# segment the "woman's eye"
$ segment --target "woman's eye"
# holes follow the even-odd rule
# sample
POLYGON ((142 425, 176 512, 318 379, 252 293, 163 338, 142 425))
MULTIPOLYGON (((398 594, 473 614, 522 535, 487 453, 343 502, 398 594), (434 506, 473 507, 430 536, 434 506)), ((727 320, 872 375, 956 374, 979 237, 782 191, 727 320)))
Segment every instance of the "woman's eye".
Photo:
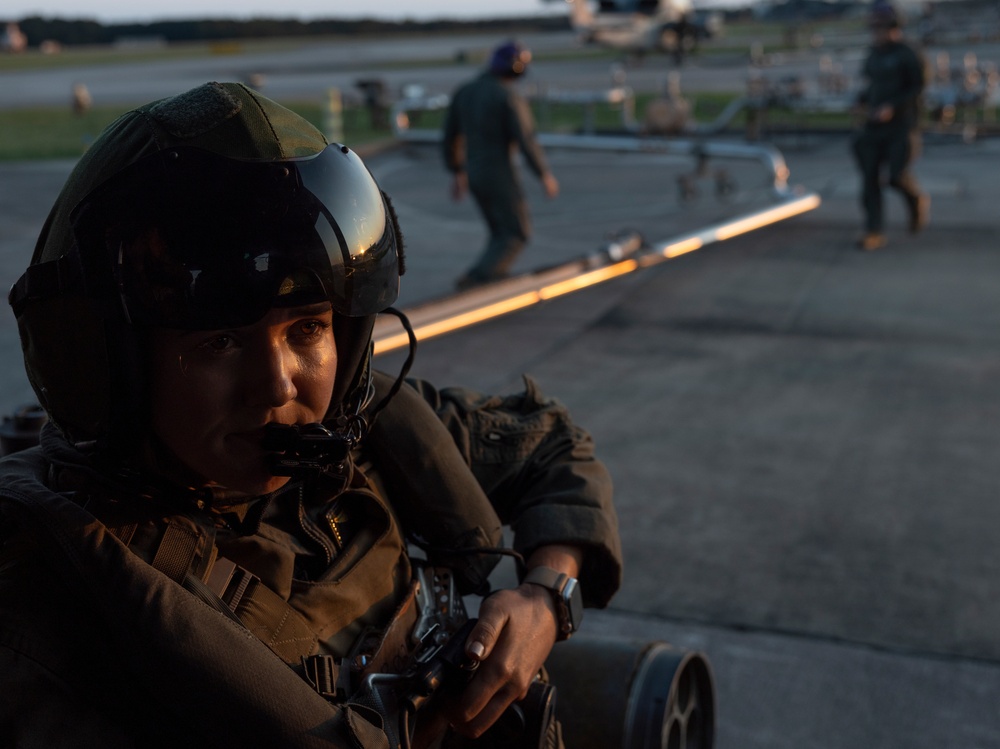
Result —
POLYGON ((321 337, 330 326, 329 323, 316 319, 302 320, 296 325, 295 329, 298 336, 305 338, 321 337))
POLYGON ((220 352, 228 349, 235 345, 232 337, 227 335, 221 335, 210 339, 203 344, 204 347, 214 352, 220 352))

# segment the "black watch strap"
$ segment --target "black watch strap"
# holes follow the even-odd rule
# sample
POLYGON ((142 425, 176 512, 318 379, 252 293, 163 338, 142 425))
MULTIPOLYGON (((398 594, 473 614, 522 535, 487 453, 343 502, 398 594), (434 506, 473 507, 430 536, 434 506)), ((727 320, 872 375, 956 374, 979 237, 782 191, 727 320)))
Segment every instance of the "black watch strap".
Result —
POLYGON ((526 583, 536 584, 549 590, 552 595, 558 618, 558 640, 565 640, 578 630, 582 619, 582 598, 578 582, 575 578, 548 567, 540 566, 530 569, 522 581, 526 583))

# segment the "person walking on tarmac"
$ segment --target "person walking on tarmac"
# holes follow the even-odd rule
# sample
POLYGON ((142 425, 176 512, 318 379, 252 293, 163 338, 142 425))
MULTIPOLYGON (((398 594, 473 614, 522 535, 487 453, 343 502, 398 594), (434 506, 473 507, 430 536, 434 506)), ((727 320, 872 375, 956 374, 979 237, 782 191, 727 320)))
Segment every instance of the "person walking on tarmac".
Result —
POLYGON ((460 201, 467 191, 471 192, 487 224, 489 235, 484 251, 476 262, 455 284, 461 290, 505 277, 530 236, 530 220, 523 189, 513 160, 517 149, 522 152, 530 168, 539 178, 547 196, 552 199, 559 194, 559 186, 534 135, 534 123, 529 107, 511 84, 526 73, 531 57, 530 51, 515 41, 498 46, 492 54, 488 68, 475 79, 461 86, 452 98, 444 126, 444 155, 447 168, 453 174, 452 197, 460 201))
POLYGON ((919 102, 925 83, 924 65, 920 55, 903 40, 899 16, 893 6, 880 0, 872 8, 869 24, 873 34, 873 45, 863 66, 863 75, 868 81, 857 100, 857 111, 864 119, 863 128, 853 141, 853 151, 862 175, 862 204, 865 215, 865 230, 858 242, 859 248, 865 251, 877 250, 885 245, 881 175, 884 166, 888 171, 888 183, 903 195, 907 209, 911 234, 919 232, 928 222, 930 199, 922 191, 910 167, 920 148, 920 137, 918 128, 919 102))

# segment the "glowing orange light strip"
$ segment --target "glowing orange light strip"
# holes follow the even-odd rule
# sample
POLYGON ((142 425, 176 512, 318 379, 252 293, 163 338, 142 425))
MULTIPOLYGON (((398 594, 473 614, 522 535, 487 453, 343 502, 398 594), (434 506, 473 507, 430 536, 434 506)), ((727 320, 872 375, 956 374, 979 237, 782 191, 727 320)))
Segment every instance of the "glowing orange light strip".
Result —
MULTIPOLYGON (((592 270, 571 278, 546 285, 535 291, 528 292, 475 309, 459 313, 434 322, 414 325, 414 332, 418 340, 434 337, 506 314, 631 272, 639 268, 655 264, 657 256, 670 259, 698 250, 707 244, 728 239, 811 210, 819 206, 822 200, 816 195, 808 195, 793 201, 724 225, 707 234, 687 238, 663 246, 651 257, 624 260, 605 267, 592 270)), ((408 345, 409 340, 405 332, 374 340, 374 354, 379 355, 408 345)))
POLYGON ((731 223, 719 228, 716 233, 716 238, 721 241, 746 233, 778 221, 783 220, 816 208, 820 203, 819 196, 810 196, 811 199, 803 199, 784 205, 778 206, 758 214, 731 223))
POLYGON ((538 293, 539 301, 549 299, 587 287, 633 271, 639 266, 635 260, 626 260, 607 267, 588 272, 573 278, 543 287, 538 293))
POLYGON ((668 245, 662 249, 661 254, 667 258, 674 258, 679 256, 699 249, 704 246, 704 242, 698 237, 693 237, 688 239, 668 245))
MULTIPOLYGON (((433 323, 415 326, 414 332, 418 340, 434 337, 527 307, 542 301, 569 293, 633 271, 640 266, 635 260, 627 260, 605 268, 598 269, 570 279, 545 286, 536 292, 530 292, 433 323)), ((396 349, 408 345, 408 338, 404 332, 375 342, 375 355, 396 349)))
MULTIPOLYGON (((434 337, 460 328, 469 326, 531 305, 539 301, 538 292, 531 292, 450 317, 440 321, 414 327, 414 332, 418 340, 434 337)), ((408 345, 409 340, 406 334, 402 333, 380 341, 375 341, 375 355, 408 345)))

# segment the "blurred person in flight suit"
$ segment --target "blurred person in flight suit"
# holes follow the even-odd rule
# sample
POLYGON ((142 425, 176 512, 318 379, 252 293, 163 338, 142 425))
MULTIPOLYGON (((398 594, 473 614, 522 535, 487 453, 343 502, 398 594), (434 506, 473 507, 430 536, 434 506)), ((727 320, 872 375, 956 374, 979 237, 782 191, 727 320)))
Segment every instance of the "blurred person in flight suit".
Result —
POLYGON ((909 167, 921 148, 918 126, 920 97, 925 85, 924 65, 920 55, 903 40, 899 14, 889 3, 876 2, 872 8, 869 24, 873 34, 873 43, 863 67, 863 75, 868 82, 858 98, 856 112, 864 118, 863 128, 853 141, 853 151, 862 175, 862 202, 866 219, 864 232, 858 241, 859 248, 865 251, 877 250, 887 244, 883 229, 883 210, 881 176, 883 165, 888 168, 888 184, 903 194, 909 218, 909 230, 915 234, 926 225, 929 215, 930 199, 922 190, 909 167))
POLYGON ((513 160, 518 147, 524 155, 530 168, 539 177, 548 198, 558 196, 559 187, 534 136, 534 121, 527 104, 511 84, 526 73, 531 57, 530 51, 514 41, 495 48, 487 69, 474 79, 461 86, 452 98, 444 128, 444 154, 447 167, 453 175, 452 196, 460 201, 468 189, 472 193, 488 226, 489 236, 485 249, 477 261, 455 284, 461 290, 505 277, 530 236, 530 219, 522 186, 513 160))

